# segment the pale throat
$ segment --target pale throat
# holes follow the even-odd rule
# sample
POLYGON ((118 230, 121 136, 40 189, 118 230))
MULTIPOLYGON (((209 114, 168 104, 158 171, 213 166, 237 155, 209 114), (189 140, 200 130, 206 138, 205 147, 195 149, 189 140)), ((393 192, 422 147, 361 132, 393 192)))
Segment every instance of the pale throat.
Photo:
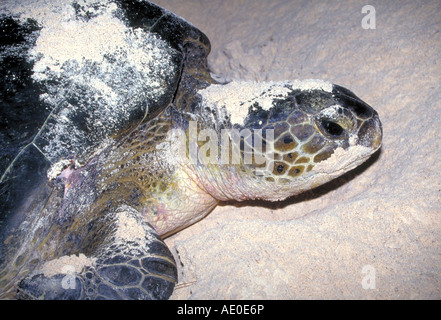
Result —
POLYGON ((177 170, 175 170, 168 184, 167 189, 160 193, 152 195, 155 200, 144 207, 143 215, 146 219, 155 229, 162 238, 164 238, 181 230, 195 223, 203 218, 212 211, 219 201, 212 196, 203 188, 195 175, 187 168, 181 167, 177 170))

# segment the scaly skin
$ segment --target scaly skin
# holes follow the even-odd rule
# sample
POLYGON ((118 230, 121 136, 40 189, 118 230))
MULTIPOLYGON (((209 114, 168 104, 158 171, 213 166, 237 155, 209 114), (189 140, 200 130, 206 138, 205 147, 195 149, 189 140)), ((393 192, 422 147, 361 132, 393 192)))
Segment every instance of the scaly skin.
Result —
MULTIPOLYGON (((172 65, 172 79, 163 83, 164 88, 174 87, 150 114, 147 107, 138 126, 119 130, 112 143, 99 153, 96 145, 91 147, 96 153, 92 158, 86 157, 87 164, 77 168, 75 162, 54 180, 49 182, 43 177, 12 216, 3 243, 0 276, 0 298, 17 297, 24 298, 64 299, 127 298, 135 299, 168 298, 177 279, 176 265, 169 251, 157 236, 165 237, 200 220, 214 208, 219 201, 257 199, 277 201, 318 186, 350 170, 365 160, 380 147, 382 135, 381 126, 377 113, 348 90, 323 81, 294 81, 261 83, 237 82, 218 84, 211 78, 206 60, 209 50, 208 38, 193 27, 183 28, 183 22, 145 2, 146 10, 159 15, 154 27, 170 41, 178 41, 179 51, 172 65), (63 289, 64 270, 60 270, 54 275, 44 272, 46 263, 67 255, 83 254, 92 262, 75 275, 76 290, 63 289), (130 237, 124 234, 128 229, 124 221, 137 225, 138 233, 130 237), (226 155, 221 139, 232 139, 231 154, 226 155), (213 94, 212 89, 225 98, 219 99, 213 94), (233 104, 227 100, 232 97, 238 97, 233 104), (257 137, 262 141, 261 150, 257 137)), ((37 155, 47 157, 53 154, 43 154, 33 141, 37 155)), ((121 1, 120 6, 141 4, 121 1)), ((67 138, 58 143, 71 147, 67 138)), ((63 135, 69 136, 69 130, 61 130, 63 135)), ((68 86, 59 86, 55 89, 63 89, 68 86)))
MULTIPOLYGON (((285 97, 275 96, 273 106, 268 111, 255 104, 252 96, 246 101, 253 105, 240 125, 232 125, 228 115, 224 118, 217 118, 212 122, 207 121, 207 104, 196 94, 196 110, 190 114, 171 105, 154 119, 139 126, 119 139, 94 158, 85 166, 76 170, 68 169, 70 173, 55 184, 52 190, 37 190, 36 200, 39 192, 51 192, 50 197, 43 207, 31 207, 27 219, 33 228, 19 232, 7 241, 18 241, 26 231, 28 240, 9 265, 9 272, 0 280, 13 283, 35 268, 41 267, 44 262, 64 255, 67 247, 69 254, 84 254, 92 257, 115 228, 114 217, 113 208, 129 207, 142 215, 163 238, 201 219, 213 209, 219 201, 255 199, 280 200, 320 185, 351 169, 363 161, 380 147, 382 131, 377 113, 367 105, 354 98, 350 98, 338 88, 332 93, 317 89, 311 90, 300 90, 286 82, 268 85, 267 91, 274 90, 274 86, 288 86, 290 90, 285 97), (239 132, 244 129, 263 129, 259 133, 269 154, 259 153, 252 140, 242 139, 244 143, 232 144, 232 149, 240 154, 240 161, 236 163, 221 163, 221 144, 222 130, 234 128, 239 132), (193 136, 205 130, 211 129, 219 139, 211 148, 206 148, 206 141, 193 136), (198 161, 193 161, 191 153, 192 148, 197 151, 219 152, 214 164, 206 162, 209 158, 199 155, 198 161), (263 165, 255 162, 246 163, 244 155, 251 150, 266 159, 263 165), (266 130, 272 130, 274 144, 270 140, 266 130), (317 95, 321 95, 320 103, 311 104, 317 95), (309 98, 303 96, 301 105, 298 96, 306 94, 309 98), (45 226, 51 226, 50 231, 44 231, 45 226), (339 97, 343 97, 347 100, 338 102, 339 97), (181 137, 170 134, 181 132, 181 137), (343 153, 343 158, 334 158, 343 153), (330 165, 332 158, 336 164, 330 165)), ((211 113, 222 114, 211 105, 211 113)))
MULTIPOLYGON (((240 133, 239 129, 232 130, 232 125, 222 119, 209 123, 196 112, 190 116, 171 107, 166 110, 156 119, 138 128, 101 156, 102 166, 97 190, 105 190, 94 205, 99 207, 114 198, 117 193, 120 201, 136 207, 161 236, 167 236, 201 219, 213 209, 219 201, 256 199, 281 200, 322 184, 349 170, 363 161, 381 146, 381 125, 375 111, 366 104, 354 99, 358 109, 342 104, 337 106, 335 97, 344 93, 328 93, 320 91, 293 91, 285 97, 275 97, 276 102, 269 112, 256 111, 254 116, 260 119, 260 133, 266 149, 259 153, 252 140, 242 137, 243 143, 232 143, 227 164, 222 163, 222 136, 226 131, 229 138, 240 133), (353 150, 361 148, 361 154, 353 154, 350 162, 334 172, 317 172, 314 166, 326 163, 338 148, 344 151, 353 150), (308 94, 312 97, 322 95, 321 100, 310 110, 298 102, 299 96, 303 94, 303 102, 308 101, 308 94), (217 138, 211 145, 197 134, 210 128, 217 138), (192 144, 198 152, 215 152, 218 157, 204 158, 199 154, 197 161, 191 156, 192 144), (259 155, 266 160, 262 163, 256 163, 256 158, 250 163, 246 163, 245 154, 251 152, 254 156, 259 155), (233 150, 240 155, 238 163, 231 163, 233 150), (267 130, 272 130, 274 137, 273 143, 265 136, 267 130), (171 129, 182 133, 180 138, 170 136, 171 129), (271 157, 263 152, 272 150, 271 157)), ((245 123, 240 129, 256 129, 245 123)), ((200 111, 205 109, 205 103, 199 102, 200 111)), ((277 85, 286 86, 286 82, 277 85)))

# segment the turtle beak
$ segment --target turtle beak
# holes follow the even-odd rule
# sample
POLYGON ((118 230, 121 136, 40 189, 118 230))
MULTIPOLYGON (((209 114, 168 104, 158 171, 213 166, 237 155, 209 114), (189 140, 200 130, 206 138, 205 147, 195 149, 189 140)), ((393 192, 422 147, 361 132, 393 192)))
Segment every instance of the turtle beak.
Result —
POLYGON ((349 109, 358 120, 360 124, 357 133, 358 141, 357 139, 357 144, 370 148, 374 151, 380 148, 382 140, 382 125, 380 121, 378 113, 369 105, 356 96, 353 92, 341 86, 334 84, 333 87, 333 93, 337 100, 338 100, 349 109))
POLYGON ((382 125, 377 112, 372 109, 373 113, 371 118, 364 121, 364 122, 360 127, 357 134, 358 136, 358 144, 368 147, 375 151, 380 148, 382 141, 382 125))

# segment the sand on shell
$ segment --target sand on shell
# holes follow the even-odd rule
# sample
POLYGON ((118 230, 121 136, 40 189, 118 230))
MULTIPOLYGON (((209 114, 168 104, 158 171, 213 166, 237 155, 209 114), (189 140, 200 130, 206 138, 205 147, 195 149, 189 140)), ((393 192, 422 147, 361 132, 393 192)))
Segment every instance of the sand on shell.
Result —
MULTIPOLYGON (((184 17, 207 34, 213 44, 208 63, 212 71, 226 79, 253 81, 279 81, 299 79, 323 79, 349 88, 378 111, 383 124, 384 136, 382 149, 360 167, 320 188, 278 203, 252 202, 222 204, 200 222, 166 239, 178 262, 179 282, 172 298, 177 299, 400 299, 441 299, 441 171, 438 166, 441 155, 441 136, 439 128, 441 117, 441 3, 437 0, 418 2, 407 0, 372 1, 368 3, 375 9, 375 29, 364 29, 361 21, 372 23, 362 11, 367 1, 278 0, 268 1, 242 0, 156 0, 155 2, 184 17)), ((81 255, 63 257, 47 263, 47 274, 60 273, 60 266, 72 266, 68 271, 78 271, 94 262, 81 255)), ((132 221, 127 221, 125 227, 137 230, 132 221)), ((115 44, 115 38, 109 38, 109 45, 115 44)))
POLYGON ((213 44, 208 63, 212 71, 227 79, 279 81, 297 79, 319 78, 347 87, 379 112, 384 132, 383 146, 367 163, 325 186, 279 203, 230 203, 217 207, 207 218, 165 240, 179 260, 179 283, 172 297, 176 299, 304 299, 441 299, 441 173, 438 162, 441 157, 441 135, 439 129, 441 117, 441 92, 440 88, 441 60, 441 3, 435 0, 418 3, 410 0, 369 2, 375 9, 375 29, 364 29, 361 22, 367 13, 361 13, 367 1, 303 1, 299 0, 255 1, 156 0, 158 4, 182 16, 205 32, 213 44))

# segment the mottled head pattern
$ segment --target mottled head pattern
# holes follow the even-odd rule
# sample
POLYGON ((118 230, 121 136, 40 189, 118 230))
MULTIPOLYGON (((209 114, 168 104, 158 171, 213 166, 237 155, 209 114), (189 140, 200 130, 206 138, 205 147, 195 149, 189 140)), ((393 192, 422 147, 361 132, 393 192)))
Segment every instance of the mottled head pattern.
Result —
MULTIPOLYGON (((266 163, 266 181, 287 182, 312 170, 316 164, 329 158, 339 146, 346 149, 353 145, 358 144, 376 150, 381 144, 381 128, 377 113, 368 105, 342 87, 334 86, 333 91, 313 90, 307 91, 295 90, 283 99, 275 99, 273 108, 265 110, 257 104, 251 110, 244 123, 244 127, 252 129, 262 129, 263 136, 267 130, 273 130, 274 135, 273 152, 274 160, 266 163)), ((262 164, 252 164, 251 167, 262 167, 262 164)), ((262 137, 263 145, 267 145, 265 137, 262 137)), ((248 139, 242 139, 243 145, 247 144, 248 139)), ((254 146, 249 146, 255 152, 254 146)))
POLYGON ((240 131, 240 150, 242 162, 234 167, 224 168, 230 181, 238 181, 237 176, 249 182, 239 181, 255 192, 253 197, 271 200, 282 199, 320 185, 353 168, 365 160, 380 147, 382 136, 381 124, 376 111, 345 88, 319 80, 305 80, 301 81, 270 82, 265 85, 251 82, 231 83, 215 90, 217 86, 212 86, 202 91, 203 103, 217 114, 222 115, 231 123, 232 127, 240 131), (328 166, 331 155, 335 155, 334 164, 328 166), (231 98, 233 91, 236 96, 231 98))

